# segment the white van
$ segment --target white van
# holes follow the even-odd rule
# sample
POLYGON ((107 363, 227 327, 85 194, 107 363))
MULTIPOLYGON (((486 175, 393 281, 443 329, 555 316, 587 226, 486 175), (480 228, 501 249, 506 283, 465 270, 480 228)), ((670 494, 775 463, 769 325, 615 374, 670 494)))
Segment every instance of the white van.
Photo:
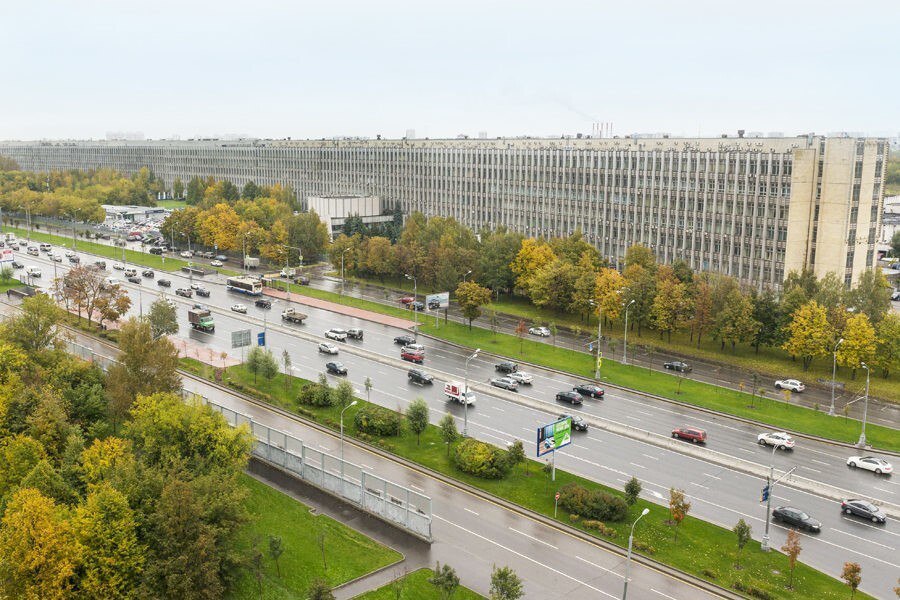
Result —
POLYGON ((37 256, 39 255, 39 251, 38 247, 34 246, 29 246, 27 249, 27 253, 28 255, 37 256))
POLYGON ((129 277, 136 277, 138 273, 136 268, 128 268, 124 270, 124 275, 126 278, 129 277))
POLYGON ((48 243, 41 243, 40 246, 40 251, 43 252, 50 252, 52 248, 52 245, 48 243))
POLYGON ((36 278, 41 277, 42 273, 40 268, 33 266, 28 266, 25 270, 26 274, 30 277, 34 277, 36 278))

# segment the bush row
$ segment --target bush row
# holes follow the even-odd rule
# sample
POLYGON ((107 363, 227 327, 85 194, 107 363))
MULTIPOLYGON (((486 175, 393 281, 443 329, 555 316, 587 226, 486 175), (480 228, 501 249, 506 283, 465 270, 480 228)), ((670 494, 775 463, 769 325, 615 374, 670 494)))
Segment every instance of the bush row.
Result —
POLYGON ((623 498, 600 490, 590 490, 574 482, 565 485, 559 491, 560 495, 559 506, 568 511, 590 519, 617 522, 625 520, 628 514, 628 506, 623 498))
POLYGON ((509 458, 509 453, 493 445, 470 438, 465 438, 456 445, 453 455, 453 461, 455 466, 462 471, 476 476, 491 479, 499 479, 505 476, 511 468, 512 464, 509 458))

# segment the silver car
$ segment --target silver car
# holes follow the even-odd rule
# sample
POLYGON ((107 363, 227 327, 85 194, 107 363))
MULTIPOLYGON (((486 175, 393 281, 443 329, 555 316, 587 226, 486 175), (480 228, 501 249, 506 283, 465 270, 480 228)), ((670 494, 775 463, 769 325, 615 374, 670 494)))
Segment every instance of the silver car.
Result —
POLYGON ((489 383, 493 386, 497 387, 511 391, 517 391, 518 387, 518 383, 509 377, 502 377, 498 378, 491 378, 489 383))

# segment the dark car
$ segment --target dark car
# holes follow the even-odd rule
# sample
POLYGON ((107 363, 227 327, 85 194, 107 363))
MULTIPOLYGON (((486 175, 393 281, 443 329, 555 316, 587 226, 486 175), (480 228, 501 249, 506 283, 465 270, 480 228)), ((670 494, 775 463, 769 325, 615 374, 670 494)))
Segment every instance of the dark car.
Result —
POLYGON ((80 264, 80 258, 77 256, 69 256, 68 259, 71 264, 80 264))
POLYGON ((426 372, 419 369, 410 369, 408 372, 408 376, 409 380, 415 383, 423 384, 429 384, 433 383, 433 376, 426 372))
POLYGON ((879 508, 873 504, 867 501, 858 499, 848 499, 841 502, 841 507, 844 514, 858 516, 870 520, 874 523, 886 523, 886 514, 879 508))
POLYGON ((673 370, 679 372, 683 372, 687 373, 692 371, 692 367, 686 363, 679 361, 672 361, 664 363, 663 367, 668 370, 673 370))
POLYGON ((338 362, 327 362, 326 365, 326 370, 330 373, 337 375, 347 375, 347 369, 342 363, 338 362))
POLYGON ((299 275, 294 279, 295 283, 302 285, 308 285, 310 284, 310 280, 308 276, 303 275, 299 275))
POLYGON ((423 363, 425 357, 423 353, 418 351, 407 348, 403 348, 401 352, 401 359, 419 364, 423 363))
POLYGON ((563 414, 559 415, 559 419, 571 418, 572 422, 571 426, 573 430, 586 432, 588 429, 588 424, 582 417, 574 415, 563 414))
POLYGON ((151 278, 151 279, 155 277, 155 273, 152 270, 148 269, 142 271, 142 276, 146 278, 151 278))
POLYGON ((142 279, 139 277, 135 276, 131 276, 126 278, 128 282, 130 282, 138 285, 142 283, 142 279))
POLYGON ((216 256, 213 252, 209 251, 205 251, 200 253, 200 256, 207 259, 212 259, 216 256))
POLYGON ((396 337, 394 339, 395 344, 400 344, 404 346, 407 346, 416 342, 415 338, 413 336, 404 334, 396 337))
POLYGON ((408 304, 409 308, 416 312, 424 310, 425 306, 423 302, 419 301, 414 301, 408 304))
POLYGON ((225 255, 216 255, 214 259, 222 262, 226 262, 228 259, 229 258, 225 255))
POLYGON ((157 280, 157 285, 163 287, 171 287, 172 284, 170 280, 164 279, 161 279, 157 280))
POLYGON ((271 309, 272 304, 270 300, 261 298, 255 301, 255 306, 266 309, 271 309))
POLYGON ((772 519, 776 521, 780 521, 785 524, 794 526, 812 532, 818 533, 821 529, 821 523, 801 510, 790 507, 777 507, 772 512, 772 519))
POLYGON ((211 292, 207 289, 203 287, 199 287, 195 289, 195 293, 196 293, 198 297, 209 297, 211 292))
POLYGON ((515 362, 505 361, 507 362, 502 362, 495 365, 495 370, 502 373, 510 373, 518 371, 518 366, 515 362))
POLYGON ((436 300, 432 300, 428 302, 428 308, 431 310, 435 310, 440 308, 440 301, 436 300))
POLYGON ((97 268, 101 270, 106 270, 106 262, 101 260, 100 260, 94 262, 94 266, 97 268))
POLYGON ((582 383, 583 384, 578 384, 573 387, 573 391, 574 391, 592 398, 599 398, 604 396, 605 392, 603 389, 596 385, 592 384, 582 383))
POLYGON ((707 436, 705 430, 692 427, 683 426, 681 427, 677 427, 672 430, 672 437, 680 439, 688 440, 694 443, 705 443, 707 436))
POLYGON ((163 252, 163 248, 159 247, 152 247, 148 250, 150 254, 158 255, 162 255, 164 251, 163 252))
POLYGON ((555 397, 556 401, 561 401, 568 402, 574 405, 580 405, 583 401, 581 395, 576 392, 567 390, 557 393, 555 397))
POLYGON ((192 298, 193 296, 193 292, 191 289, 187 288, 179 288, 175 290, 176 295, 182 296, 188 298, 192 298))
POLYGON ((20 269, 24 268, 24 264, 14 260, 13 262, 12 260, 12 267, 15 269, 20 269))

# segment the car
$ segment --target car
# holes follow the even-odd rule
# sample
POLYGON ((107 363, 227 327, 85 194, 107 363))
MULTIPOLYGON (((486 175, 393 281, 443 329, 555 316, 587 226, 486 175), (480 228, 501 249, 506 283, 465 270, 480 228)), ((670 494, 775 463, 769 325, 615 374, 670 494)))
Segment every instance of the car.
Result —
POLYGON ((325 331, 325 337, 333 340, 342 342, 346 342, 347 338, 347 333, 344 329, 333 328, 325 331))
POLYGON ((529 328, 528 333, 532 335, 543 337, 548 337, 552 334, 549 328, 541 326, 542 327, 533 327, 529 328))
POLYGON ((210 297, 210 291, 202 286, 195 289, 195 293, 196 293, 198 297, 210 297))
POLYGON ((235 304, 230 307, 232 311, 240 313, 246 314, 247 310, 247 309, 246 305, 242 304, 235 304))
POLYGON ((116 239, 114 242, 115 245, 118 246, 122 247, 126 246, 126 241, 121 239, 116 239))
POLYGON ((327 362, 326 365, 326 369, 329 373, 337 375, 347 375, 347 369, 342 363, 338 362, 327 362))
POLYGON ((71 264, 80 264, 80 259, 81 258, 76 255, 71 256, 67 258, 71 264))
POLYGON ((196 290, 201 288, 202 286, 202 284, 198 283, 191 283, 189 287, 193 290, 196 291, 196 290))
POLYGON ((149 249, 149 253, 155 255, 162 255, 164 251, 165 250, 161 247, 152 247, 149 249))
POLYGON ((35 266, 29 266, 25 268, 26 276, 37 278, 41 277, 42 273, 40 268, 35 266))
POLYGON ((147 269, 142 271, 142 276, 146 278, 151 278, 151 279, 155 277, 155 272, 149 269, 147 269))
POLYGON ((596 385, 588 383, 580 383, 573 386, 573 391, 577 392, 580 394, 588 396, 592 398, 602 398, 605 394, 605 390, 596 385))
POLYGON ((20 269, 24 268, 24 264, 23 264, 15 260, 11 262, 13 269, 20 269))
POLYGON ((218 260, 212 260, 210 263, 211 266, 216 267, 221 267, 223 266, 223 262, 218 260))
POLYGON ((404 345, 402 346, 407 346, 411 344, 415 343, 416 339, 413 336, 404 334, 394 338, 394 343, 404 345))
POLYGON ((677 372, 681 372, 688 373, 692 371, 692 367, 688 364, 681 361, 671 361, 663 363, 664 368, 668 370, 672 370, 677 372))
POLYGON ((433 376, 426 372, 419 369, 410 369, 408 372, 408 379, 413 382, 424 385, 433 383, 433 376))
POLYGON ((408 304, 408 308, 416 312, 424 310, 425 306, 423 302, 419 301, 415 301, 408 304))
POLYGON ((415 352, 419 352, 424 354, 425 350, 424 345, 416 343, 411 343, 406 345, 405 345, 403 349, 415 352))
POLYGON ((564 414, 559 414, 559 419, 561 420, 569 417, 572 421, 571 427, 573 430, 586 432, 588 429, 588 424, 582 417, 575 415, 564 414))
POLYGON ((124 270, 125 268, 123 264, 121 263, 115 262, 117 263, 113 263, 112 268, 115 270, 124 270))
POLYGON ((534 379, 533 375, 529 373, 522 371, 516 371, 507 375, 507 377, 515 381, 520 384, 532 384, 534 379))
POLYGON ((324 342, 319 344, 318 345, 318 351, 321 353, 331 354, 334 355, 338 354, 339 350, 334 344, 324 342))
POLYGON ((574 405, 580 405, 583 401, 581 395, 573 391, 566 390, 559 392, 555 395, 555 400, 568 402, 574 405))
POLYGON ((519 383, 508 377, 501 377, 499 378, 491 378, 489 382, 492 386, 504 389, 511 391, 517 391, 519 383))
POLYGON ((870 520, 874 523, 886 523, 886 514, 879 508, 873 504, 865 500, 857 499, 848 499, 841 502, 841 508, 844 514, 858 516, 870 520))
POLYGON ((213 252, 209 251, 205 251, 200 253, 200 256, 207 259, 212 259, 216 256, 213 252))
POLYGON ((348 337, 358 340, 363 340, 364 336, 364 331, 360 328, 348 328, 347 333, 348 337))
POLYGON ((789 507, 781 506, 776 508, 772 512, 772 519, 775 521, 780 521, 785 524, 792 525, 810 532, 817 533, 821 531, 821 523, 800 509, 789 507))
POLYGON ((161 279, 157 280, 157 285, 161 287, 171 287, 172 284, 170 280, 166 279, 161 279))
POLYGON ((792 437, 785 432, 766 432, 758 435, 757 440, 759 445, 767 446, 772 446, 778 449, 785 450, 793 450, 795 443, 792 437))
POLYGON ((139 277, 133 276, 131 276, 126 278, 127 281, 136 284, 140 285, 142 283, 142 279, 139 277))
POLYGON ((188 298, 192 298, 193 296, 193 290, 192 290, 188 288, 179 288, 175 291, 176 295, 177 295, 188 298))
POLYGON ((891 463, 881 458, 873 456, 850 456, 847 461, 847 465, 853 468, 860 468, 872 471, 878 474, 891 474, 893 469, 891 463))
POLYGON ((216 261, 225 262, 229 259, 228 258, 226 255, 217 255, 214 257, 216 261))
POLYGON ((798 380, 794 379, 787 379, 783 380, 777 380, 775 383, 775 388, 780 390, 785 389, 795 392, 799 393, 805 391, 805 385, 798 380))
POLYGON ((183 251, 179 255, 183 258, 193 258, 193 252, 191 251, 183 251))
POLYGON ((102 281, 101 287, 105 288, 119 285, 119 279, 112 277, 107 277, 102 281))
POLYGON ((440 309, 441 304, 439 300, 438 300, 433 299, 428 302, 428 309, 431 310, 435 310, 440 309))
POLYGON ((506 374, 514 372, 518 370, 518 366, 516 363, 509 361, 505 361, 495 365, 495 370, 498 372, 504 373, 506 374))
POLYGON ((66 258, 70 258, 77 255, 76 254, 73 250, 66 250, 64 254, 66 258))
POLYGON ((57 253, 55 253, 51 255, 51 260, 55 262, 62 262, 63 258, 63 256, 57 253))
POLYGON ((423 363, 425 358, 424 354, 418 351, 405 347, 401 351, 400 355, 401 359, 419 364, 423 363))
POLYGON ((899 290, 892 292, 891 299, 892 301, 896 301, 900 300, 900 290, 899 290))
POLYGON ((94 266, 98 269, 101 270, 106 270, 106 262, 102 260, 98 260, 94 262, 94 266))
POLYGON ((671 434, 673 438, 688 440, 694 443, 705 443, 707 438, 707 434, 705 430, 698 428, 686 426, 681 426, 673 429, 671 434))
POLYGON ((298 275, 294 280, 295 283, 302 285, 308 285, 310 284, 310 280, 308 276, 302 275, 298 275))
POLYGON ((415 298, 411 296, 406 296, 399 298, 399 303, 406 305, 410 304, 415 301, 415 298))
POLYGON ((255 306, 266 309, 271 309, 272 304, 270 300, 262 298, 255 300, 255 306))

